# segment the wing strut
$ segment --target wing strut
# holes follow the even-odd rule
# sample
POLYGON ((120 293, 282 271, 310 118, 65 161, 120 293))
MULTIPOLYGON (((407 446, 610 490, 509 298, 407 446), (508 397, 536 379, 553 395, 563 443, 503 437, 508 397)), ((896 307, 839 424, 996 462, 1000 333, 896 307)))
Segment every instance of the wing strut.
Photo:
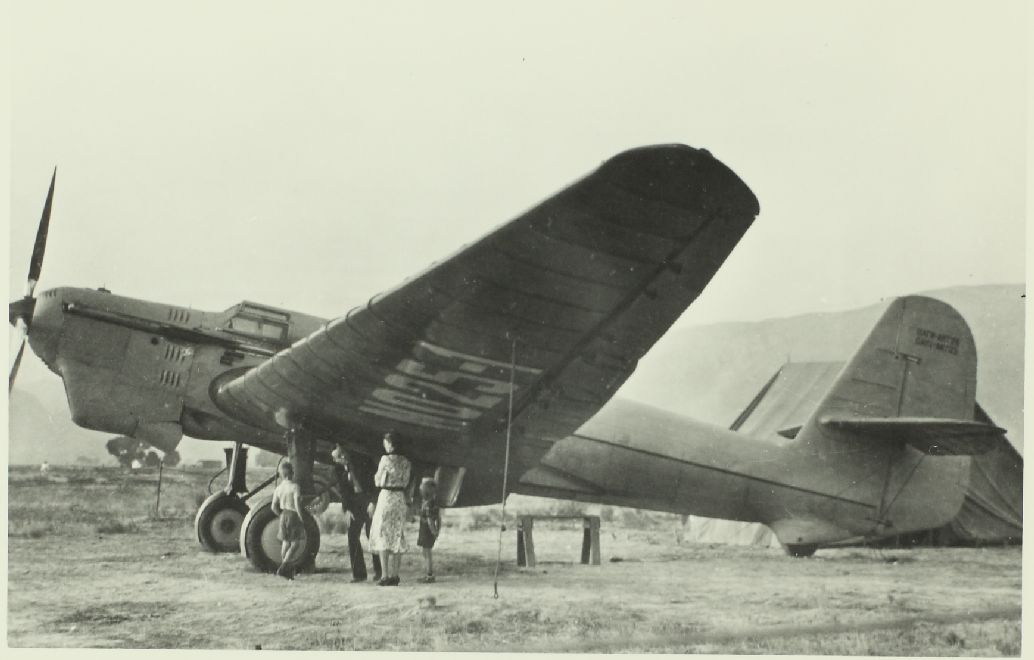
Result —
POLYGON ((494 598, 499 599, 498 584, 498 576, 501 565, 501 554, 503 534, 505 530, 505 506, 507 493, 508 469, 510 452, 515 382, 516 358, 516 339, 513 338, 511 348, 511 362, 506 433, 503 473, 500 525, 497 553, 497 562, 494 577, 494 598))

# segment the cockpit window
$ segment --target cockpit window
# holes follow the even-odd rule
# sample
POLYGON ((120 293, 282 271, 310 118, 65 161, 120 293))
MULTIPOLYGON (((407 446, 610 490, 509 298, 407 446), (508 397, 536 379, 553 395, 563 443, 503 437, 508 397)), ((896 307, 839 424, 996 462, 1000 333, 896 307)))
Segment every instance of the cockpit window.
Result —
POLYGON ((256 319, 242 316, 238 316, 231 319, 229 325, 230 329, 249 334, 257 335, 262 334, 260 330, 261 326, 260 322, 256 319))
POLYGON ((278 324, 268 323, 268 322, 261 325, 261 333, 263 337, 276 340, 282 340, 284 337, 286 328, 278 324))
POLYGON ((241 308, 241 312, 249 315, 263 318, 269 320, 278 321, 286 324, 289 319, 289 315, 281 311, 267 308, 248 303, 242 303, 241 308))
POLYGON ((227 326, 227 330, 260 338, 268 341, 281 342, 285 341, 287 336, 289 318, 287 314, 279 311, 256 307, 248 304, 243 304, 236 315, 231 317, 227 326))

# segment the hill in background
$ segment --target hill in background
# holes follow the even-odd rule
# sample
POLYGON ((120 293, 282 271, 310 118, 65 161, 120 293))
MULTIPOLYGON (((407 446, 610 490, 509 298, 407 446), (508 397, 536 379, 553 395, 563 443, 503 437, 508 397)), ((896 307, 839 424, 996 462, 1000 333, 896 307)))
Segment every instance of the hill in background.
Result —
MULTIPOLYGON (((832 313, 810 314, 753 322, 734 322, 673 329, 655 345, 620 391, 620 395, 711 423, 728 426, 784 362, 846 360, 854 353, 885 309, 886 302, 858 309, 832 313)), ((1025 291, 1023 285, 988 285, 940 289, 923 294, 952 304, 965 318, 973 331, 978 357, 977 399, 998 425, 1006 428, 1011 442, 1023 454, 1023 408, 1025 291)))

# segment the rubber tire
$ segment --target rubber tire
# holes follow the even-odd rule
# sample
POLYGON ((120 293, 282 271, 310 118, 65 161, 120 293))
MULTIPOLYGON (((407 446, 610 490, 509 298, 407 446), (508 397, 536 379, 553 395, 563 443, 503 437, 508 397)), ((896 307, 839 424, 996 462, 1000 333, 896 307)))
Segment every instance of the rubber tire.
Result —
POLYGON ((786 545, 785 549, 788 555, 794 558, 808 558, 812 557, 818 548, 817 544, 794 544, 792 545, 786 545))
MULTIPOLYGON (((240 539, 241 554, 246 557, 255 569, 261 572, 274 573, 281 563, 280 542, 277 538, 279 523, 278 516, 272 512, 271 497, 266 496, 254 504, 242 523, 240 539)), ((296 564, 296 571, 311 572, 315 567, 315 558, 320 548, 320 531, 315 517, 308 510, 301 512, 306 535, 300 560, 296 564)))
POLYGON ((209 496, 200 506, 195 518, 195 528, 198 540, 204 549, 216 553, 239 552, 239 531, 244 519, 249 511, 248 505, 237 496, 220 491, 209 496))

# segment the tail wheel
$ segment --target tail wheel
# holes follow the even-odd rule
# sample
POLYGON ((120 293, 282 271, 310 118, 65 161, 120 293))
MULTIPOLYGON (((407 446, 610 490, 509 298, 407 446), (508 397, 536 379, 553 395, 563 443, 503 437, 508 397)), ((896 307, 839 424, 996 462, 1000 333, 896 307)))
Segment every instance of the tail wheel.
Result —
MULTIPOLYGON (((267 497, 254 505, 245 517, 242 523, 239 542, 242 553, 256 569, 262 572, 275 572, 281 563, 282 557, 281 552, 282 544, 278 537, 279 523, 278 516, 272 512, 271 498, 267 497)), ((300 557, 296 564, 296 570, 305 571, 313 570, 315 566, 315 559, 320 547, 320 531, 315 518, 309 511, 303 511, 301 516, 304 524, 306 536, 300 557)))
POLYGON ((788 555, 795 558, 807 558, 812 556, 816 551, 818 546, 815 544, 793 544, 784 546, 788 555))
POLYGON ((242 523, 249 510, 249 506, 235 494, 228 494, 224 492, 218 492, 209 496, 200 506, 195 519, 195 526, 198 540, 206 550, 218 553, 238 552, 240 548, 239 542, 242 523))

